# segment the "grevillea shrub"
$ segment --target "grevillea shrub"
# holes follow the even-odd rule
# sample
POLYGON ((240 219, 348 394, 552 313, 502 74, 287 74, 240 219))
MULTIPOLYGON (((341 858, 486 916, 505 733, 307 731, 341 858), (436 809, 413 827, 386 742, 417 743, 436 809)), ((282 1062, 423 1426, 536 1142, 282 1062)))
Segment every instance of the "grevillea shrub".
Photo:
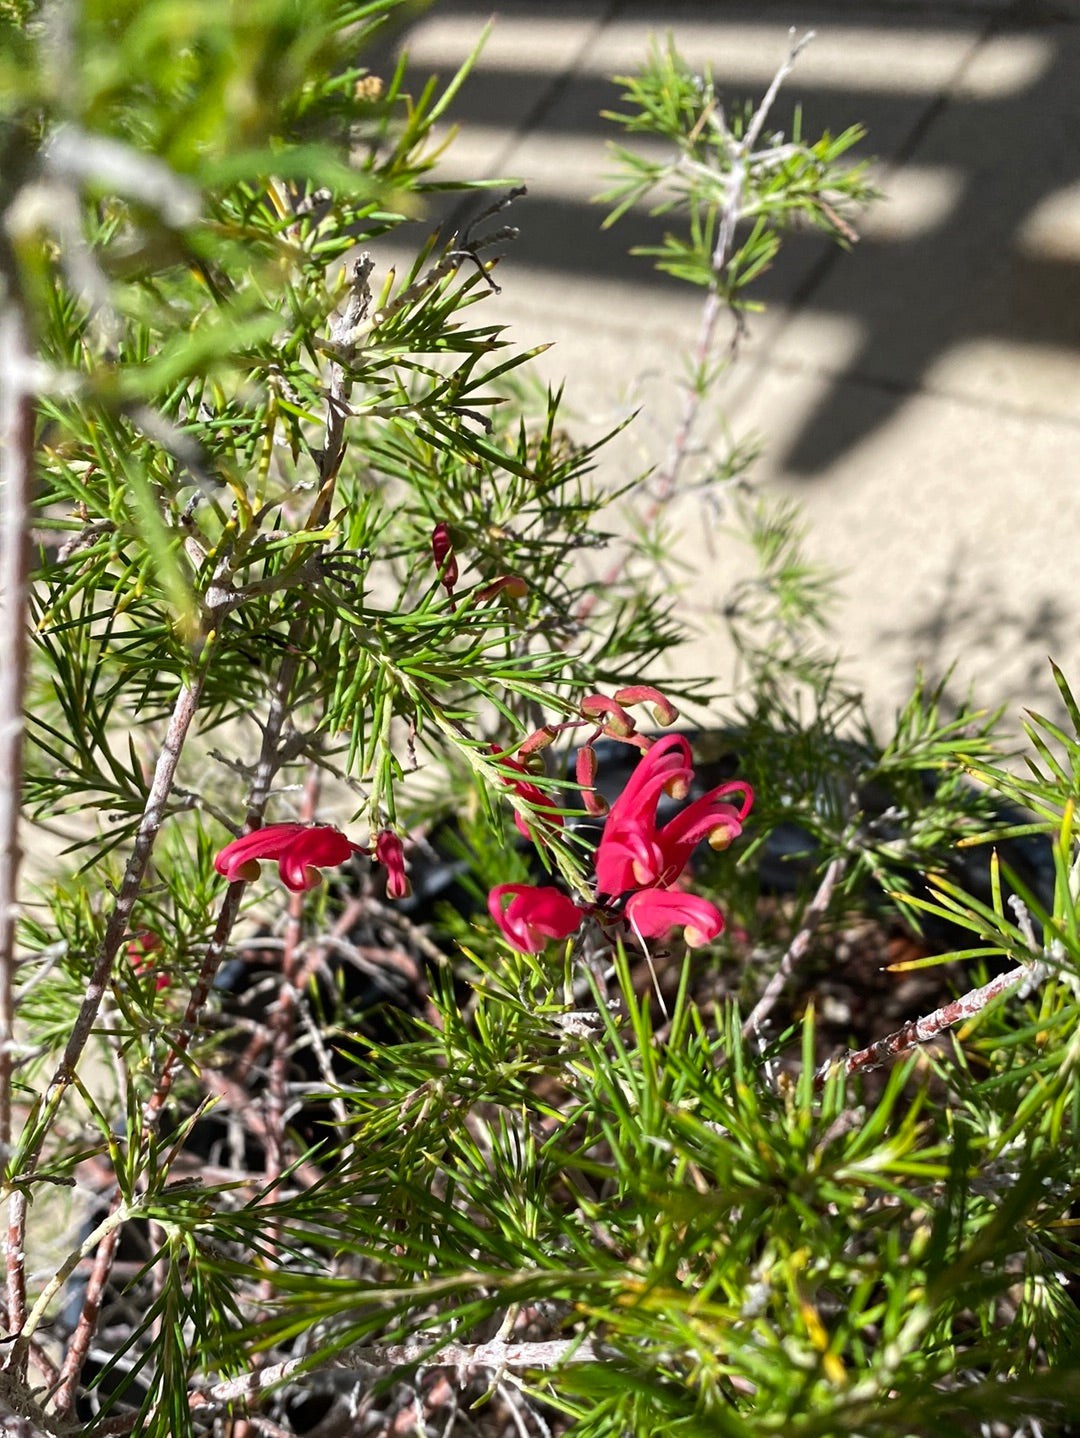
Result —
POLYGON ((774 132, 771 89, 743 109, 664 49, 624 86, 623 127, 662 139, 663 162, 619 150, 611 204, 655 203, 673 225, 656 261, 703 292, 702 321, 678 433, 649 489, 593 483, 605 444, 585 444, 529 364, 546 335, 507 335, 493 303, 524 208, 520 189, 477 188, 474 222, 448 235, 436 227, 445 123, 468 71, 429 84, 386 55, 413 8, 397 0, 224 3, 0 3, 0 429, 3 643, 0 647, 0 1148, 6 1221, 0 1414, 10 1435, 260 1435, 428 1432, 831 1434, 1052 1430, 1078 1408, 1070 1239, 1076 1180, 1077 708, 1062 677, 1066 721, 1034 720, 1032 777, 1017 780, 997 759, 990 720, 942 713, 940 692, 921 684, 884 741, 872 734, 826 647, 824 578, 805 563, 793 514, 731 491, 746 454, 716 454, 695 437, 729 319, 740 324, 790 221, 811 221, 842 241, 867 187, 848 133, 812 142, 774 132), (740 655, 739 680, 658 680, 683 630, 654 581, 671 497, 698 485, 725 496, 761 564, 726 606, 740 655), (893 1032, 873 1007, 823 1052, 813 995, 843 968, 853 921, 884 934, 901 912, 942 925, 960 954, 945 971, 922 946, 924 1007, 893 1032), (1026 878, 1003 858, 958 869, 956 844, 1001 828, 1003 799, 1017 838, 1043 840, 1026 878), (634 540, 614 542, 604 509, 632 505, 634 540), (388 234, 415 258, 394 270, 368 249, 388 234))

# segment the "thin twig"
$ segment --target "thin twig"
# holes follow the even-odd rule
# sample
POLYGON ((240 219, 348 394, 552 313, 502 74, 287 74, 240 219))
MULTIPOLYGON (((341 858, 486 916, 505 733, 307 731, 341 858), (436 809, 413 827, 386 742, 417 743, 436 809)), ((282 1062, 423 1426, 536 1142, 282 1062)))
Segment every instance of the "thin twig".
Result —
POLYGON ((816 894, 803 915, 801 925, 762 994, 742 1026, 742 1036, 759 1035, 765 1019, 774 1007, 792 973, 807 951, 812 937, 826 913, 836 885, 846 872, 847 859, 837 855, 828 865, 816 894))
MULTIPOLYGON (((714 345, 716 328, 721 312, 719 277, 731 258, 738 222, 741 215, 748 171, 753 149, 784 81, 790 73, 800 53, 813 38, 815 32, 810 31, 794 40, 753 115, 741 141, 733 147, 731 165, 727 178, 725 204, 719 220, 717 238, 711 260, 713 279, 703 308, 694 358, 694 375, 703 376, 714 345)), ((654 514, 671 496, 689 449, 690 441, 704 397, 702 383, 691 381, 685 386, 683 410, 664 465, 654 485, 654 514)))
MULTIPOLYGON (((277 1001, 268 1017, 272 1053, 267 1094, 267 1125, 269 1140, 266 1146, 265 1175, 268 1189, 277 1180, 284 1166, 286 1115, 288 1096, 290 1059, 296 1035, 298 992, 303 957, 301 947, 304 892, 295 892, 290 895, 277 1001)), ((316 816, 321 785, 321 776, 317 765, 308 765, 300 819, 307 823, 313 822, 316 816)))
MULTIPOLYGON (((19 827, 21 804, 29 583, 28 527, 33 478, 33 408, 31 382, 33 364, 26 318, 18 291, 13 257, 5 255, 5 293, 0 314, 0 599, 0 817, 0 1155, 6 1165, 11 1150, 14 1011, 15 948, 20 858, 19 827)), ((9 1195, 6 1251, 7 1307, 11 1329, 18 1332, 25 1315, 25 1190, 16 1187, 9 1195)))
MULTIPOLYGON (((816 34, 810 30, 792 43, 753 116, 741 141, 730 143, 730 168, 727 173, 725 202, 717 227, 717 238, 711 258, 712 280, 702 310, 694 352, 692 376, 684 385, 682 410, 665 459, 652 484, 652 500, 641 516, 642 527, 651 526, 676 489, 681 470, 690 450, 691 439, 705 396, 705 374, 715 343, 717 326, 723 309, 720 290, 720 276, 731 257, 738 222, 741 216, 746 180, 753 149, 782 84, 790 73, 800 53, 816 34)), ((596 592, 585 597, 577 611, 578 619, 584 621, 595 606, 597 594, 618 581, 624 563, 622 556, 609 567, 596 592)), ((703 117, 719 128, 725 126, 722 117, 710 110, 703 117)))
POLYGON ((267 1390, 303 1373, 310 1374, 327 1370, 353 1372, 365 1375, 408 1366, 467 1368, 473 1367, 515 1369, 548 1368, 564 1363, 597 1361, 600 1355, 592 1343, 575 1339, 558 1339, 532 1342, 507 1342, 499 1340, 475 1344, 449 1343, 436 1349, 430 1344, 414 1343, 362 1346, 347 1349, 314 1368, 304 1366, 308 1360, 296 1358, 271 1365, 254 1374, 247 1374, 221 1382, 200 1392, 201 1402, 219 1405, 254 1399, 267 1390))
POLYGON ((177 1062, 186 1054, 198 1025, 199 1017, 208 998, 231 932, 238 916, 242 896, 246 886, 245 881, 237 880, 229 884, 196 982, 189 997, 179 1031, 171 1037, 170 1047, 154 1090, 144 1109, 144 1129, 148 1134, 155 1130, 170 1092, 177 1062))
POLYGON ((174 706, 124 875, 87 983, 85 996, 62 1056, 46 1093, 38 1125, 27 1155, 27 1166, 32 1172, 57 1109, 73 1079, 76 1066, 90 1037, 117 953, 128 934, 130 919, 164 815, 181 753, 199 703, 206 666, 205 656, 194 678, 182 686, 174 706))
POLYGON ((982 987, 973 990, 860 1050, 829 1060, 818 1069, 815 1075, 815 1085, 821 1087, 833 1073, 841 1071, 846 1075, 873 1070, 919 1045, 930 1042, 950 1027, 976 1016, 993 1001, 1015 988, 1031 983, 1037 966, 1024 964, 998 976, 982 987))
POLYGON ((27 1317, 16 1346, 27 1344, 44 1319, 51 1303, 82 1260, 89 1256, 110 1233, 117 1232, 135 1205, 124 1203, 121 1199, 82 1242, 78 1249, 73 1250, 56 1270, 38 1295, 33 1308, 27 1317))
MULTIPOLYGON (((117 1222, 97 1231, 100 1241, 96 1249, 84 1291, 78 1318, 64 1354, 62 1366, 54 1382, 53 1409, 61 1417, 69 1416, 74 1405, 77 1385, 90 1350, 108 1283, 112 1274, 122 1230, 122 1224, 117 1222)), ((116 1074, 117 1092, 123 1094, 129 1091, 130 1075, 121 1043, 114 1041, 109 1044, 109 1051, 116 1074)), ((119 1211, 123 1198, 119 1185, 115 1185, 106 1220, 111 1220, 119 1211)), ((106 1030, 115 1031, 114 1016, 106 1009, 104 1016, 106 1030)))
MULTIPOLYGON (((742 148, 748 155, 755 145, 781 86, 791 72, 802 50, 815 38, 816 32, 809 29, 803 36, 793 39, 787 56, 775 74, 766 93, 752 118, 743 138, 742 148)), ((794 28, 789 33, 794 37, 794 28)))
MULTIPOLYGON (((78 1319, 65 1353, 63 1363, 53 1397, 53 1408, 59 1417, 66 1418, 74 1406, 77 1388, 97 1326, 108 1283, 111 1276, 123 1226, 118 1222, 106 1229, 97 1246, 83 1296, 78 1319)), ((113 1219, 118 1216, 123 1196, 116 1188, 106 1219, 113 1219)))

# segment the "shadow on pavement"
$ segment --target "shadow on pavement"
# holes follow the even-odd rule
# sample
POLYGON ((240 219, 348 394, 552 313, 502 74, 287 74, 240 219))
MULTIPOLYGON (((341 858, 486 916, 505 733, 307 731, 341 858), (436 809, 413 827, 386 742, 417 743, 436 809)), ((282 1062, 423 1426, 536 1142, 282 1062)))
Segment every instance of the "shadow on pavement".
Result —
MULTIPOLYGON (((1080 27, 1051 5, 836 6, 821 16, 797 15, 826 33, 830 23, 885 30, 902 47, 906 30, 974 33, 973 58, 1016 37, 1037 36, 1049 58, 1028 84, 972 97, 954 86, 941 93, 874 92, 856 75, 850 89, 807 86, 796 68, 774 112, 776 124, 787 129, 798 104, 808 136, 862 122, 869 131, 863 150, 877 155, 888 170, 929 167, 952 175, 952 202, 940 219, 909 234, 864 239, 850 256, 831 248, 818 236, 793 235, 776 267, 757 286, 764 302, 856 321, 863 339, 781 460, 791 475, 811 480, 894 415, 910 392, 935 388, 934 369, 952 350, 985 342, 1080 352, 1080 265, 1070 254, 1031 246, 1024 234, 1045 201, 1080 182, 1080 27)), ((752 9, 721 3, 674 6, 613 1, 607 4, 547 4, 543 20, 596 18, 591 68, 537 77, 536 67, 478 69, 459 93, 453 113, 464 124, 505 131, 508 149, 516 136, 595 141, 599 190, 605 165, 602 144, 619 134, 598 112, 618 106, 618 87, 595 74, 607 22, 626 17, 679 37, 679 20, 716 25, 714 74, 724 87, 724 24, 783 20, 797 11, 764 0, 752 9)), ((522 229, 513 256, 531 267, 629 280, 661 292, 677 284, 626 252, 633 246, 656 244, 666 225, 640 212, 626 216, 612 231, 601 231, 602 209, 571 196, 535 193, 515 207, 514 220, 522 229)), ((1011 396, 1005 391, 971 394, 972 401, 1052 416, 1054 397, 1011 396)), ((476 18, 477 34, 491 13, 484 5, 449 0, 432 13, 476 18)), ((506 17, 536 17, 535 4, 502 3, 497 10, 506 17)), ((758 97, 743 83, 729 90, 732 101, 758 97)), ((814 363, 829 372, 829 356, 815 355, 814 363)))

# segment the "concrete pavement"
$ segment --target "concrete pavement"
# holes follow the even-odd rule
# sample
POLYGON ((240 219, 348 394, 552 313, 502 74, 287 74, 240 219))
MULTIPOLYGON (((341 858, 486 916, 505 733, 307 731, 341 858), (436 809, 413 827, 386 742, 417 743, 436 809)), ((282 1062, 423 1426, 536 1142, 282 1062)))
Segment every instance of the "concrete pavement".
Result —
MULTIPOLYGON (((662 226, 638 211, 608 232, 590 201, 613 168, 605 144, 618 134, 597 112, 618 103, 610 76, 638 69, 652 36, 669 32, 690 64, 707 64, 731 98, 759 98, 787 50, 789 26, 816 30, 773 114, 781 127, 801 105, 807 136, 863 122, 883 198, 860 219, 860 244, 846 255, 813 236, 795 236, 759 291, 768 306, 716 396, 733 435, 761 434, 766 448, 751 474, 764 489, 799 499, 809 523, 811 553, 844 573, 835 642, 879 720, 909 693, 917 664, 938 677, 956 660, 953 693, 972 683, 980 703, 1053 709, 1046 655, 1053 654, 1080 691, 1080 630, 1075 569, 1080 548, 1080 3, 1062 0, 794 4, 607 0, 539 4, 495 0, 494 32, 453 110, 462 132, 446 163, 450 173, 515 177, 530 187, 512 216, 522 232, 498 271, 504 294, 490 304, 523 347, 554 340, 541 365, 566 390, 583 426, 606 427, 639 405, 643 413, 608 461, 615 481, 662 457, 678 402, 679 357, 694 342, 701 295, 657 274, 627 248, 656 240, 662 226)), ((715 503, 699 491, 673 503, 682 560, 694 569, 682 599, 698 635, 680 666, 728 682, 732 663, 717 615, 731 575, 746 570, 715 503)), ((441 0, 413 28, 406 42, 415 72, 448 74, 469 50, 492 9, 480 0, 441 0)))

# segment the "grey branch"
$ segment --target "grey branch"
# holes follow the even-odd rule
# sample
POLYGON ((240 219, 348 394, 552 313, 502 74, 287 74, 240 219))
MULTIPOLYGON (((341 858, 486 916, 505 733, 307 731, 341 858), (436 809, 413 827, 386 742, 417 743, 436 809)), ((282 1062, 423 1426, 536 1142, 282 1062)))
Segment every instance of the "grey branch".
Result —
MULTIPOLYGON (((793 40, 786 58, 776 72, 741 141, 736 144, 725 128, 724 136, 731 159, 726 184, 726 198, 717 229, 717 239, 712 258, 713 281, 703 307, 694 359, 695 374, 702 375, 712 353, 721 309, 718 278, 731 257, 738 222, 741 215, 748 172, 753 149, 782 84, 790 73, 801 51, 814 37, 815 32, 809 31, 800 38, 793 40)), ((669 499, 675 489, 683 463, 689 451, 691 437, 703 399, 700 385, 692 381, 685 388, 682 414, 663 467, 654 483, 657 509, 669 499)))
POLYGON ((892 1059, 936 1038, 949 1028, 974 1017, 993 1001, 1015 988, 1031 984, 1036 973, 1042 966, 1023 964, 918 1019, 911 1021, 898 1030, 862 1049, 828 1061, 819 1068, 814 1080, 820 1088, 831 1075, 839 1070, 848 1075, 881 1067, 892 1059))
MULTIPOLYGON (((359 1346, 347 1349, 319 1366, 319 1371, 334 1370, 370 1377, 383 1371, 410 1366, 505 1369, 551 1368, 563 1363, 596 1361, 600 1356, 592 1343, 575 1339, 528 1342, 508 1342, 496 1339, 486 1343, 472 1344, 450 1343, 434 1350, 430 1344, 412 1343, 378 1346, 359 1346)), ((296 1358, 265 1367, 259 1371, 224 1381, 200 1392, 200 1402, 218 1405, 254 1399, 267 1390, 293 1378, 306 1376, 305 1359, 296 1358)))
MULTIPOLYGON (((24 729, 24 704, 27 670, 27 612, 29 588, 29 523, 33 483, 33 359, 16 266, 3 240, 5 261, 0 283, 6 292, 0 295, 0 586, 0 734, 0 1155, 7 1162, 12 1134, 12 1096, 15 946, 18 909, 18 879, 21 854, 19 837, 24 729)), ((14 1189, 9 1192, 6 1250, 7 1306, 12 1328, 19 1329, 25 1315, 25 1286, 23 1248, 26 1194, 14 1189)))

